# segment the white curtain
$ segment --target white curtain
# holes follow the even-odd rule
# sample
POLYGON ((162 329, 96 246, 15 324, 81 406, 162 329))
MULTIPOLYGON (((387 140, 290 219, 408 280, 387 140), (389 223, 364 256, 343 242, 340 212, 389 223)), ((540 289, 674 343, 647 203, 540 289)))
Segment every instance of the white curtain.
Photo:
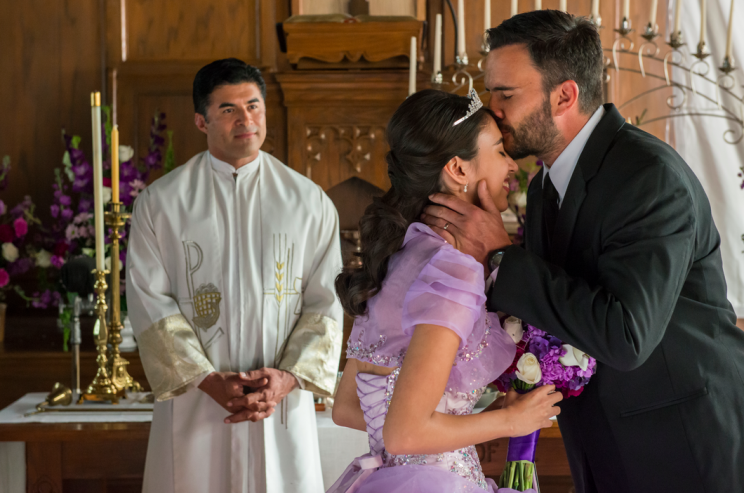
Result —
MULTIPOLYGON (((721 236, 721 248, 728 289, 728 297, 739 319, 744 317, 744 191, 741 187, 743 177, 738 176, 744 163, 744 138, 733 146, 724 140, 724 134, 730 129, 729 140, 736 140, 742 137, 741 125, 720 118, 696 117, 672 118, 671 129, 676 148, 699 178, 710 200, 713 217, 721 236)), ((721 75, 719 68, 724 58, 731 0, 707 0, 706 17, 707 30, 706 43, 711 56, 707 58, 710 66, 708 77, 714 79, 721 75)), ((682 0, 681 30, 687 43, 686 51, 688 66, 698 60, 688 54, 695 51, 700 37, 701 12, 699 0, 682 0)), ((734 92, 741 97, 744 80, 744 29, 744 1, 734 0, 736 4, 734 11, 733 53, 738 69, 732 73, 736 82, 734 92)), ((686 106, 682 111, 713 113, 721 115, 726 114, 714 104, 688 92, 686 106)), ((744 110, 738 102, 723 94, 721 101, 741 119, 744 110)), ((694 87, 702 93, 716 100, 716 90, 713 84, 698 82, 694 87)), ((688 76, 684 71, 677 69, 674 74, 675 80, 689 84, 688 76)), ((669 0, 669 13, 675 8, 674 1, 669 0)))

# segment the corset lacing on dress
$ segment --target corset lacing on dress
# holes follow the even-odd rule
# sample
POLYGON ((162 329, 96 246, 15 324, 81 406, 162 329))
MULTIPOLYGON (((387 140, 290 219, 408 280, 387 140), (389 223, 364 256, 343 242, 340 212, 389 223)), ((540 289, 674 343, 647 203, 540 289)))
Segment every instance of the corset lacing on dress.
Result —
MULTIPOLYGON (((367 426, 371 455, 382 455, 383 467, 393 467, 409 465, 425 465, 441 468, 456 474, 486 490, 488 489, 474 446, 444 453, 424 455, 392 455, 385 450, 382 433, 383 427, 400 369, 396 368, 389 376, 381 376, 364 373, 356 374, 357 390, 367 426)), ((468 393, 446 391, 437 407, 437 412, 459 415, 471 414, 475 404, 482 396, 482 388, 468 393)))

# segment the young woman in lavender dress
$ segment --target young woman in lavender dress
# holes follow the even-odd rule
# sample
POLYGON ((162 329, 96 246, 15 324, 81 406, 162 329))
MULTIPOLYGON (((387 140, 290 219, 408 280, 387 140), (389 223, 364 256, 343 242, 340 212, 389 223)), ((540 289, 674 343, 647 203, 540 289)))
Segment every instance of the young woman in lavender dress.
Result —
POLYGON ((560 394, 547 385, 525 395, 509 394, 504 401, 477 414, 471 413, 485 386, 510 366, 516 351, 515 344, 501 326, 496 315, 485 312, 485 266, 451 246, 419 220, 430 194, 438 191, 450 193, 485 208, 507 209, 508 175, 518 167, 505 153, 494 114, 482 107, 466 118, 472 98, 426 89, 409 97, 393 115, 386 131, 390 149, 387 159, 392 188, 369 207, 360 222, 363 269, 343 271, 335 285, 346 312, 356 318, 346 352, 348 359, 333 408, 333 418, 336 424, 369 432, 370 453, 355 460, 328 492, 385 493, 505 491, 483 476, 474 444, 502 437, 522 436, 551 425, 550 418, 559 413, 560 394))

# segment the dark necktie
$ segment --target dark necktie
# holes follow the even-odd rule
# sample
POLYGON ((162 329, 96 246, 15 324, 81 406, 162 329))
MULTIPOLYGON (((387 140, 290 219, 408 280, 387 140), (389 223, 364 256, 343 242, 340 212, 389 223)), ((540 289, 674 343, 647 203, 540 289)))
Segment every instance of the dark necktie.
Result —
POLYGON ((542 192, 543 210, 543 219, 542 223, 543 233, 543 242, 549 251, 552 247, 552 239, 559 211, 559 195, 548 173, 544 180, 542 192))

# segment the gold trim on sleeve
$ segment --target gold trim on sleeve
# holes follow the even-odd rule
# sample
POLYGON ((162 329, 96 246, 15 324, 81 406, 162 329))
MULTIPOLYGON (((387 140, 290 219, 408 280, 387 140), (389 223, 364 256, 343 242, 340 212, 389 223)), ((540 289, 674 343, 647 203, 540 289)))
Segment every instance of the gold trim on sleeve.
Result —
POLYGON ((312 313, 304 313, 300 318, 286 343, 278 369, 287 371, 302 379, 305 383, 305 389, 322 396, 332 396, 335 389, 338 367, 340 358, 342 334, 339 329, 337 321, 329 317, 312 313))
POLYGON ((214 371, 214 367, 206 356, 194 331, 183 315, 177 314, 160 319, 137 337, 142 363, 153 392, 158 401, 165 401, 184 393, 192 388, 199 377, 214 371))

